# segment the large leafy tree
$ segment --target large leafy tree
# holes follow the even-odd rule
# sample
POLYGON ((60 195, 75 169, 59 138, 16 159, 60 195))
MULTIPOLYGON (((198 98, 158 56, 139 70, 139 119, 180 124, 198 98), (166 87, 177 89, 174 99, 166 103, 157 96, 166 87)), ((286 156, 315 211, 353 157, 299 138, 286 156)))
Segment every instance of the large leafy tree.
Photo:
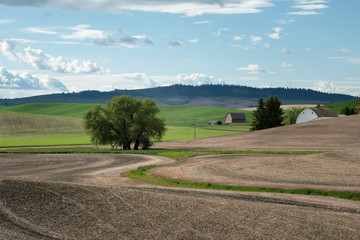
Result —
POLYGON ((134 99, 129 95, 123 95, 121 96, 116 96, 106 103, 105 107, 97 106, 84 115, 84 127, 88 134, 90 134, 92 142, 99 145, 102 144, 110 144, 113 148, 120 147, 124 149, 131 149, 131 144, 134 143, 134 149, 138 149, 140 145, 144 148, 149 148, 151 145, 151 139, 160 140, 165 132, 165 120, 157 117, 159 110, 154 101, 148 98, 143 100, 139 99, 134 99))
POLYGON ((293 107, 285 111, 284 116, 283 124, 286 125, 295 124, 297 119, 297 118, 301 112, 306 108, 303 107, 293 107))
POLYGON ((281 108, 281 103, 277 96, 270 96, 264 104, 264 102, 263 98, 259 98, 257 108, 253 113, 253 121, 250 129, 251 131, 258 130, 275 127, 280 126, 282 125, 283 117, 282 118, 283 112, 281 108))

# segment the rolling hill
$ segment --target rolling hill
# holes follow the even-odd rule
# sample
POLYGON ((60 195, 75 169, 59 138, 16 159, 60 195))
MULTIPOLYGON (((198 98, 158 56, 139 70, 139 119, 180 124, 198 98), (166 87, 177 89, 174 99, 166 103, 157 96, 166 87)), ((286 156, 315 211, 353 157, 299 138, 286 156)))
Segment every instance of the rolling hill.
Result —
MULTIPOLYGON (((247 118, 247 122, 252 122, 252 112, 250 111, 240 110, 228 108, 207 107, 185 106, 179 106, 159 105, 160 113, 160 117, 166 118, 166 124, 170 126, 189 126, 193 123, 193 119, 196 119, 197 124, 204 125, 210 120, 217 120, 224 121, 225 115, 229 112, 244 112, 247 118)), ((60 103, 33 103, 29 104, 26 104, 9 107, 4 107, 0 109, 13 112, 33 114, 55 116, 60 117, 81 119, 85 112, 93 108, 96 104, 61 103, 60 103)))
POLYGON ((243 108, 256 106, 258 98, 262 97, 265 99, 272 95, 277 95, 284 104, 325 104, 355 99, 355 97, 349 95, 325 93, 308 89, 282 88, 255 88, 243 86, 227 85, 208 85, 196 86, 175 85, 171 86, 132 90, 116 90, 108 92, 92 91, 85 91, 77 93, 70 93, 54 94, 12 99, 0 99, 0 106, 11 106, 29 103, 104 103, 108 101, 113 97, 119 95, 131 95, 136 98, 144 98, 149 97, 155 100, 158 105, 173 105, 196 106, 227 107, 225 108, 243 108))
MULTIPOLYGON (((69 144, 86 144, 90 143, 90 137, 86 135, 82 125, 82 118, 84 113, 96 105, 94 104, 62 103, 33 103, 7 107, 0 107, 0 146, 46 145, 69 144)), ((162 140, 174 140, 191 139, 194 135, 194 129, 193 124, 195 118, 196 120, 196 136, 199 138, 233 134, 240 132, 248 131, 250 122, 252 121, 252 115, 250 111, 237 110, 233 109, 208 107, 176 106, 160 106, 160 117, 166 118, 167 132, 162 140), (245 112, 247 119, 247 123, 228 126, 207 126, 207 121, 212 120, 219 120, 224 121, 225 116, 228 111, 245 112)))

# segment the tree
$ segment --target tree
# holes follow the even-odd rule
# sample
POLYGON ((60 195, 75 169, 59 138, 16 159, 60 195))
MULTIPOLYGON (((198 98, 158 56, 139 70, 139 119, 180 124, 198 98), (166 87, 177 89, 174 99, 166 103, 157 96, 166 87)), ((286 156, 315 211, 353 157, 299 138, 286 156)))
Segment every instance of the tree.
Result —
POLYGON ((283 124, 286 125, 295 124, 297 119, 297 118, 301 112, 306 108, 303 107, 293 107, 285 111, 283 117, 284 117, 283 124))
POLYGON ((265 104, 263 98, 259 98, 257 108, 253 113, 253 122, 252 122, 250 130, 252 131, 256 130, 265 129, 266 127, 265 104))
POLYGON ((138 149, 140 145, 145 149, 151 147, 151 139, 160 140, 165 132, 165 120, 157 117, 159 110, 154 101, 148 98, 143 100, 139 99, 134 99, 129 95, 123 95, 121 96, 116 96, 106 103, 105 107, 97 106, 84 115, 84 128, 91 137, 91 141, 97 145, 104 144, 110 144, 113 148, 122 147, 124 150, 131 149, 131 144, 134 143, 134 149, 138 149))
POLYGON ((341 110, 341 114, 348 115, 346 116, 350 115, 354 115, 357 114, 357 109, 356 105, 351 106, 351 107, 347 105, 345 106, 343 106, 341 110))
POLYGON ((277 96, 270 96, 267 100, 265 104, 262 98, 261 97, 258 101, 257 109, 253 112, 254 120, 251 126, 251 131, 269 128, 280 126, 282 125, 283 117, 282 118, 283 112, 281 108, 281 103, 277 96))

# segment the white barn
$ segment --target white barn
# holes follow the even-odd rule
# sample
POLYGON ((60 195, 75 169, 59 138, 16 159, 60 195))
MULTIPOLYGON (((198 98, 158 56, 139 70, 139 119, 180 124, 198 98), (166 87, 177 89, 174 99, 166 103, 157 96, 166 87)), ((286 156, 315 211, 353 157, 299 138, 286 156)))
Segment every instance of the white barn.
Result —
POLYGON ((334 110, 330 108, 325 108, 315 107, 313 108, 309 108, 305 109, 301 112, 297 118, 296 123, 300 123, 312 121, 320 120, 329 118, 338 117, 338 116, 334 110))

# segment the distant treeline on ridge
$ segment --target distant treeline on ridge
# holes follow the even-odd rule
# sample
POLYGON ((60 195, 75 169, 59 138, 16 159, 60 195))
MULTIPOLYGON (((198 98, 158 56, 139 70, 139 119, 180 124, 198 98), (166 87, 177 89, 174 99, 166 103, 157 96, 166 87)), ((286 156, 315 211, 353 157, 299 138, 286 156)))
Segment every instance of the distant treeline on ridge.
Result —
POLYGON ((0 106, 10 106, 29 103, 104 103, 108 101, 113 97, 119 95, 131 95, 135 98, 144 98, 148 97, 154 99, 158 104, 169 105, 191 105, 196 106, 196 99, 201 99, 202 105, 207 105, 204 101, 208 100, 209 105, 215 102, 223 102, 226 106, 226 101, 231 101, 228 99, 240 99, 245 101, 249 107, 256 105, 257 99, 261 97, 266 99, 272 95, 277 95, 283 104, 297 104, 316 103, 323 104, 350 100, 356 98, 352 96, 343 94, 326 93, 309 89, 289 88, 258 88, 234 85, 206 85, 196 86, 176 84, 171 86, 132 90, 116 90, 107 92, 103 92, 94 90, 83 91, 78 93, 63 93, 44 95, 13 99, 0 99, 0 106))

